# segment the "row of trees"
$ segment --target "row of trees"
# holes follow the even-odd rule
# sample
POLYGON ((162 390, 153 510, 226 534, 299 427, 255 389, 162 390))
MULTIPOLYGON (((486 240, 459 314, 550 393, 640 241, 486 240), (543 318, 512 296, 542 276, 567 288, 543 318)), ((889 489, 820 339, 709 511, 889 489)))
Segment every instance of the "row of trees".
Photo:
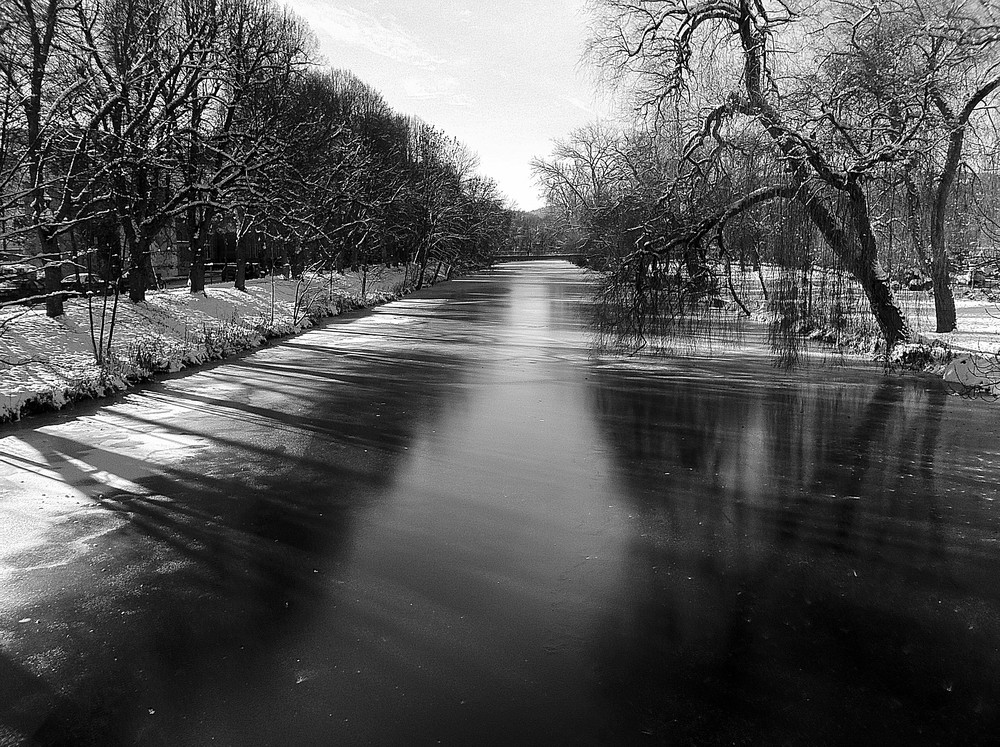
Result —
MULTIPOLYGON (((376 92, 346 71, 323 71, 315 64, 315 43, 309 28, 289 11, 266 0, 11 0, 0 5, 0 234, 10 262, 28 254, 41 257, 46 275, 46 310, 51 317, 62 313, 61 281, 67 264, 103 251, 102 273, 115 285, 124 277, 132 301, 140 302, 153 281, 152 254, 158 245, 183 233, 191 258, 191 292, 203 291, 206 248, 211 235, 223 223, 237 234, 239 247, 248 236, 260 237, 296 270, 316 261, 332 266, 408 262, 418 265, 418 284, 432 261, 452 266, 479 263, 506 238, 510 216, 494 183, 475 174, 476 159, 458 142, 424 122, 393 112, 376 92)), ((242 285, 244 261, 236 282, 242 285)))
POLYGON ((956 255, 990 232, 992 203, 970 220, 969 208, 996 196, 996 175, 991 171, 997 140, 991 111, 1000 87, 1000 15, 991 0, 883 0, 861 4, 840 0, 602 0, 596 3, 591 55, 611 81, 625 90, 636 115, 627 127, 588 126, 557 144, 552 157, 534 162, 535 173, 548 198, 571 222, 584 227, 621 287, 629 287, 633 317, 661 311, 664 294, 673 301, 672 310, 703 302, 724 285, 732 262, 759 266, 762 259, 786 268, 832 266, 850 275, 859 285, 887 348, 909 337, 908 323, 891 289, 887 263, 916 263, 932 278, 938 331, 952 331, 957 323, 950 281, 956 255))

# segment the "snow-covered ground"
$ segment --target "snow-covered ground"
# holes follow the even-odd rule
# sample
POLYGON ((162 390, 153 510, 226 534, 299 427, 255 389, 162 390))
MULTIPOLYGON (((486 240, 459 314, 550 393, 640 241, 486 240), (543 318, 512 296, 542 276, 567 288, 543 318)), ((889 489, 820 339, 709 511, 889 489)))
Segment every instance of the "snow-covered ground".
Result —
POLYGON ((955 298, 958 318, 958 329, 951 333, 934 333, 935 324, 933 300, 929 292, 912 292, 896 294, 901 296, 910 295, 918 298, 904 300, 915 335, 930 342, 937 340, 959 353, 968 352, 994 356, 1000 351, 1000 301, 992 301, 983 291, 973 291, 964 297, 955 298))
MULTIPOLYGON (((43 307, 0 307, 0 422, 15 419, 28 412, 58 408, 75 399, 108 394, 122 389, 156 371, 175 371, 260 345, 269 337, 291 334, 312 325, 314 319, 397 297, 403 280, 403 269, 386 269, 369 276, 363 301, 359 274, 313 276, 303 281, 268 278, 246 281, 246 292, 236 290, 230 283, 207 286, 205 294, 191 294, 186 287, 147 292, 147 301, 136 306, 123 296, 118 304, 112 346, 115 361, 103 370, 95 363, 95 341, 100 335, 104 297, 69 299, 64 316, 57 319, 46 318, 43 307)), ((105 339, 109 332, 112 307, 111 298, 103 315, 105 339)))
POLYGON ((944 378, 956 391, 1000 397, 1000 294, 990 291, 956 288, 956 305, 958 329, 950 333, 936 333, 933 300, 929 292, 913 293, 917 298, 912 308, 906 308, 917 343, 932 346, 931 351, 948 350, 948 359, 939 366, 931 366, 932 370, 940 370, 944 378))
MULTIPOLYGON (((910 324, 915 340, 927 344, 937 341, 960 354, 966 352, 995 356, 1000 349, 1000 290, 969 289, 965 284, 953 285, 959 329, 953 333, 941 334, 934 332, 936 325, 932 291, 893 290, 894 296, 910 324)), ((766 304, 759 292, 758 279, 751 273, 733 274, 740 294, 750 302, 752 308, 762 310, 766 304)), ((852 294, 859 308, 864 305, 863 292, 859 284, 844 272, 826 271, 826 282, 838 288, 839 293, 848 292, 852 294)), ((770 288, 774 288, 788 272, 772 266, 763 265, 764 278, 770 288)), ((814 292, 819 296, 824 272, 817 270, 813 275, 814 292)))
MULTIPOLYGON (((270 337, 291 334, 312 325, 312 320, 362 305, 358 274, 315 276, 307 282, 272 278, 247 281, 247 292, 236 291, 229 283, 208 286, 205 294, 191 294, 186 287, 148 292, 146 303, 135 305, 122 298, 117 312, 113 346, 116 362, 102 371, 95 362, 93 337, 100 336, 103 297, 93 297, 90 310, 84 298, 69 299, 63 318, 46 318, 43 308, 0 307, 0 423, 34 411, 58 408, 76 399, 113 393, 156 371, 175 371, 257 346, 270 337)), ((957 302, 960 329, 950 334, 935 334, 933 301, 929 292, 901 291, 896 294, 910 321, 917 340, 929 345, 937 341, 972 361, 967 368, 1000 383, 1000 305, 982 291, 961 292, 957 302)), ((404 270, 385 270, 367 281, 365 305, 398 296, 404 270)), ((111 309, 107 309, 105 336, 111 309)))

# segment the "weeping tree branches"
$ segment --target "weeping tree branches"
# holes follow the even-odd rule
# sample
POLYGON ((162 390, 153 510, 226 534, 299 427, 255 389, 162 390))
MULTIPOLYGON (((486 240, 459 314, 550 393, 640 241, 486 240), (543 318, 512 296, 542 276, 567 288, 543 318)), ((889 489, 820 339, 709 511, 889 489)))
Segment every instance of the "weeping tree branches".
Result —
POLYGON ((779 200, 796 200, 802 188, 792 183, 782 183, 760 187, 730 202, 711 214, 685 222, 677 217, 667 226, 649 220, 634 231, 635 250, 613 263, 611 270, 614 280, 605 291, 608 296, 614 294, 610 286, 619 285, 625 276, 630 287, 628 309, 619 311, 619 320, 628 318, 626 337, 631 336, 643 343, 646 327, 657 326, 661 335, 666 331, 664 324, 675 325, 682 319, 722 305, 723 282, 730 297, 745 316, 751 313, 733 283, 731 265, 734 260, 743 261, 745 257, 732 255, 725 236, 730 222, 759 206, 779 200), (715 257, 709 258, 709 249, 715 246, 715 257))
MULTIPOLYGON (((794 198, 838 260, 859 281, 887 348, 910 334, 882 267, 871 195, 875 182, 905 186, 912 232, 921 224, 912 218, 930 212, 929 228, 913 239, 933 272, 939 331, 954 329, 954 304, 948 283, 950 252, 945 245, 953 182, 964 161, 964 147, 977 118, 1000 88, 1000 45, 995 8, 981 0, 883 0, 867 6, 840 0, 700 0, 606 0, 594 3, 596 24, 589 54, 628 93, 635 111, 661 130, 667 125, 689 133, 677 155, 678 177, 665 183, 660 202, 681 215, 700 210, 705 214, 679 221, 659 243, 664 248, 690 244, 689 233, 727 213, 708 196, 713 189, 723 195, 733 186, 732 166, 750 158, 742 143, 763 140, 752 156, 762 156, 773 185, 786 181, 795 186, 794 198), (929 193, 929 211, 920 201, 929 193)), ((746 195, 761 187, 746 182, 746 195)), ((738 210, 739 195, 730 202, 738 210)))
POLYGON ((701 219, 690 225, 677 228, 667 236, 649 241, 647 251, 657 255, 666 255, 678 247, 701 244, 712 238, 718 242, 722 231, 730 220, 756 206, 779 198, 788 199, 795 199, 801 191, 801 186, 794 184, 777 184, 759 188, 742 196, 731 203, 719 212, 701 219))

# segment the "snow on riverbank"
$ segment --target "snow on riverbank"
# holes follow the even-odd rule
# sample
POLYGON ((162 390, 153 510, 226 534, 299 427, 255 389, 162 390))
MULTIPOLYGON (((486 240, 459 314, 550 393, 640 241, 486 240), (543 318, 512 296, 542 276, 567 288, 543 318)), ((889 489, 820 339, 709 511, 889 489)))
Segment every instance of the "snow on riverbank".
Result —
POLYGON ((934 333, 935 325, 933 299, 927 294, 917 313, 910 316, 915 335, 919 339, 929 342, 938 341, 957 352, 970 352, 988 356, 996 356, 1000 349, 1000 303, 989 299, 982 292, 974 292, 969 296, 956 298, 956 309, 958 321, 958 330, 950 333, 934 333))
POLYGON ((959 287, 956 291, 957 330, 949 333, 934 332, 936 326, 933 297, 929 292, 896 292, 911 325, 914 342, 894 349, 894 362, 910 362, 929 371, 941 374, 950 388, 957 392, 1000 397, 1000 298, 995 291, 975 290, 959 287))
MULTIPOLYGON (((369 277, 362 301, 361 280, 357 274, 315 276, 303 281, 269 278, 247 281, 245 293, 227 284, 209 285, 204 294, 191 294, 186 287, 147 292, 147 302, 135 305, 123 297, 119 301, 112 347, 115 360, 103 370, 95 364, 93 337, 100 334, 103 297, 93 297, 91 312, 85 298, 68 299, 65 316, 55 319, 46 318, 43 307, 29 308, 15 306, 0 308, 0 422, 17 419, 27 413, 58 408, 80 398, 105 396, 160 371, 175 371, 257 347, 268 338, 290 334, 311 326, 315 320, 350 309, 382 302, 400 296, 404 270, 400 268, 369 277)), ((110 324, 111 302, 109 298, 105 324, 105 337, 110 324)))
MULTIPOLYGON (((361 278, 355 274, 311 277, 310 282, 267 278, 247 282, 247 292, 238 291, 228 284, 209 285, 205 294, 191 294, 186 287, 149 292, 145 303, 133 306, 124 296, 120 301, 114 335, 114 363, 103 370, 94 363, 90 313, 86 299, 69 299, 63 318, 46 318, 43 308, 0 307, 0 423, 17 419, 27 413, 59 408, 77 399, 102 396, 121 390, 159 371, 175 371, 260 346, 268 338, 291 334, 313 325, 313 320, 400 296, 404 270, 386 270, 368 281, 363 304, 361 298, 361 278)), ((980 291, 965 292, 957 300, 959 331, 947 334, 934 333, 933 302, 929 292, 897 292, 917 339, 926 346, 939 343, 954 353, 971 361, 966 367, 992 382, 1000 380, 1000 305, 980 291)), ((92 299, 96 335, 100 330, 102 297, 92 299)), ((932 368, 942 371, 950 354, 932 368)))

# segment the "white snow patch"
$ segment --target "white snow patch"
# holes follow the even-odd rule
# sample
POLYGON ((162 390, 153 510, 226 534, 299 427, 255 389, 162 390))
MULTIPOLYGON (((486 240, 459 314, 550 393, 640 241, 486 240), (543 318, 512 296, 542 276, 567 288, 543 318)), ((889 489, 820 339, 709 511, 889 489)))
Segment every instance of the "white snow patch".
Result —
MULTIPOLYGON (((43 308, 0 307, 0 422, 17 419, 28 410, 58 409, 77 398, 106 396, 156 372, 173 372, 258 346, 271 337, 293 334, 311 326, 316 319, 394 298, 403 278, 403 268, 381 270, 368 278, 364 303, 360 297, 361 280, 357 274, 311 275, 300 281, 269 278, 247 281, 245 292, 226 285, 209 285, 204 294, 191 294, 186 287, 147 292, 147 301, 132 305, 125 296, 119 300, 112 349, 118 365, 101 369, 95 362, 93 338, 99 338, 104 297, 77 298, 66 301, 64 316, 54 319, 46 317, 43 308)), ((109 327, 112 299, 108 299, 104 335, 109 327)))

